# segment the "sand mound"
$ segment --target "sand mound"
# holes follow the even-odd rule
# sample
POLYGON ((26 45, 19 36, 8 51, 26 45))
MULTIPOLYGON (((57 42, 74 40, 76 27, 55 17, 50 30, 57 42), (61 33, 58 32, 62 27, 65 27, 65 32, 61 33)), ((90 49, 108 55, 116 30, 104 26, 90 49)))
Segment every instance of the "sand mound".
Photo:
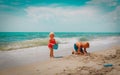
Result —
POLYGON ((60 75, 119 75, 120 71, 120 49, 116 49, 112 50, 107 50, 103 52, 105 53, 101 52, 96 52, 98 53, 94 52, 96 53, 90 53, 90 55, 85 57, 85 56, 80 57, 80 59, 76 58, 74 59, 76 59, 83 62, 84 64, 85 65, 81 64, 84 66, 80 66, 76 68, 71 70, 71 69, 64 70, 61 74, 60 72, 60 75), (108 64, 106 63, 111 64, 114 66, 106 67, 104 65, 104 64, 108 64))

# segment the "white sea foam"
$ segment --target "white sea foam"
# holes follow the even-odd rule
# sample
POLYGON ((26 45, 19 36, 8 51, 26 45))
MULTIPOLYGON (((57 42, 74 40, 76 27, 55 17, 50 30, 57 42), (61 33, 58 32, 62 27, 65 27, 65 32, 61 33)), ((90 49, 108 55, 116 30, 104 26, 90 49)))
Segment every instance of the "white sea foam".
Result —
MULTIPOLYGON (((41 46, 47 46, 49 38, 37 38, 35 39, 29 40, 18 42, 16 42, 5 44, 0 45, 0 50, 10 50, 24 48, 32 47, 41 46)), ((85 40, 89 42, 90 42, 90 46, 95 46, 106 45, 118 42, 120 42, 120 36, 114 36, 110 37, 100 37, 92 39, 91 38, 88 40, 85 40)), ((72 46, 75 42, 79 41, 83 41, 79 39, 82 37, 78 37, 66 38, 56 38, 58 37, 55 38, 58 43, 59 44, 70 45, 66 47, 68 47, 72 46)), ((85 38, 86 39, 86 37, 83 38, 85 38)), ((87 39, 88 37, 89 38, 88 36, 87 39)))
POLYGON ((89 42, 91 42, 91 45, 96 46, 100 45, 104 45, 113 44, 117 42, 120 42, 120 37, 104 37, 106 38, 102 37, 103 38, 97 38, 89 42))

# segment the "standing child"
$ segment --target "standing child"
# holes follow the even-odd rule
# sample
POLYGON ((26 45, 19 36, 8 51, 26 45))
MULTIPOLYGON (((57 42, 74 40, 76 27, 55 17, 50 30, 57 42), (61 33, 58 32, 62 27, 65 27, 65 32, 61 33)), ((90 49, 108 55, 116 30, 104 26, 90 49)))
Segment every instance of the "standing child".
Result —
POLYGON ((50 57, 54 57, 53 47, 56 43, 56 40, 54 38, 54 33, 52 32, 50 32, 49 37, 50 37, 49 41, 48 46, 50 50, 50 57))

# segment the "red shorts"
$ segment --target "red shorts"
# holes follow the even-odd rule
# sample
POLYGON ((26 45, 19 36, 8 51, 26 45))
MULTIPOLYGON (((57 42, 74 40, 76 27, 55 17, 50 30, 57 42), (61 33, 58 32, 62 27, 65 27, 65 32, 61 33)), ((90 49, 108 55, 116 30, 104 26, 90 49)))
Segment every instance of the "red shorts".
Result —
POLYGON ((54 43, 53 45, 53 43, 49 43, 48 46, 49 48, 53 48, 54 43))

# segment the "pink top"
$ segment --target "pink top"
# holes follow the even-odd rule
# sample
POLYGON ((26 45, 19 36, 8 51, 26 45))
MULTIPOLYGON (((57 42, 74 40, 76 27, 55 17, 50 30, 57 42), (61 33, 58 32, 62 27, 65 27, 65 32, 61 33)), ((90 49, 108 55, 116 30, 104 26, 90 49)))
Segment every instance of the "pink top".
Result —
POLYGON ((55 39, 50 39, 48 45, 49 48, 53 48, 53 45, 57 43, 56 42, 55 39))

